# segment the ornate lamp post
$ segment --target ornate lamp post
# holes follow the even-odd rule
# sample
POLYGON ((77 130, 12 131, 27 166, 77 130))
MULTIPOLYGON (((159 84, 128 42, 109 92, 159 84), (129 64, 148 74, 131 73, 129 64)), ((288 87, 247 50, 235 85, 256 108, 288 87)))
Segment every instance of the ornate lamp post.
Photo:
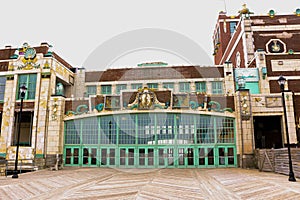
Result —
POLYGON ((27 89, 25 85, 22 85, 20 88, 20 95, 19 93, 21 101, 20 110, 18 121, 18 131, 17 142, 16 155, 15 164, 15 168, 13 172, 12 178, 18 178, 18 172, 17 168, 18 164, 19 145, 20 135, 21 119, 23 103, 23 98, 24 100, 27 89))
POLYGON ((295 182, 296 180, 294 176, 293 168, 292 163, 290 147, 289 136, 288 129, 287 118, 286 109, 284 93, 288 91, 284 90, 284 86, 286 81, 286 78, 285 78, 281 75, 278 80, 278 84, 279 83, 282 95, 282 101, 284 112, 285 126, 286 132, 287 146, 288 150, 289 168, 289 179, 287 180, 295 182))

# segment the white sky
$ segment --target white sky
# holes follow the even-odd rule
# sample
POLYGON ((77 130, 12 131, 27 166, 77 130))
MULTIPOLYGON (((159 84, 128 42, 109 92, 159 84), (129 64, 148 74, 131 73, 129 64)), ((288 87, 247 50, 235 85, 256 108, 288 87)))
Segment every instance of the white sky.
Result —
MULTIPOLYGON (((0 5, 1 24, 0 33, 0 48, 4 48, 5 45, 11 45, 14 47, 20 47, 24 42, 28 42, 32 46, 36 46, 45 41, 54 46, 53 50, 75 67, 82 67, 90 54, 99 46, 113 37, 126 32, 146 28, 164 29, 176 32, 187 37, 202 47, 211 59, 211 63, 198 63, 199 65, 206 64, 212 64, 213 56, 212 35, 219 11, 225 10, 224 0, 211 0, 207 1, 199 0, 190 0, 186 1, 172 0, 154 0, 150 1, 140 0, 111 0, 107 1, 91 0, 82 1, 54 0, 49 1, 27 0, 16 0, 12 1, 2 1, 0 5)), ((236 0, 225 0, 228 15, 237 15, 243 4, 246 3, 248 8, 256 14, 267 14, 270 9, 274 9, 277 14, 291 14, 298 8, 300 8, 300 2, 295 0, 250 0, 246 1, 236 0)), ((164 61, 171 65, 182 64, 188 64, 179 57, 162 51, 152 50, 146 50, 142 51, 137 51, 126 54, 113 61, 112 66, 135 66, 139 63, 143 62, 158 61, 164 61)))

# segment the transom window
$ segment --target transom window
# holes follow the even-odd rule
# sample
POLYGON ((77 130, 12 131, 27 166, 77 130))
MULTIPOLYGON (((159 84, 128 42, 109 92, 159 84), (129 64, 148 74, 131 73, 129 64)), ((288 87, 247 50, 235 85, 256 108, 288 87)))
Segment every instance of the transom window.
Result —
POLYGON ((223 94, 223 82, 221 81, 214 81, 216 82, 212 82, 212 94, 223 94))
POLYGON ((20 87, 24 85, 27 87, 27 90, 25 94, 24 100, 26 100, 35 99, 36 85, 36 81, 37 75, 35 74, 26 74, 22 75, 19 75, 18 80, 17 97, 17 99, 20 99, 20 87))
POLYGON ((190 92, 190 83, 188 82, 180 82, 179 85, 179 92, 190 92))
POLYGON ((101 88, 101 93, 104 94, 111 94, 112 92, 112 86, 110 85, 102 85, 101 88))
POLYGON ((164 114, 159 113, 153 114, 131 114, 93 117, 79 120, 74 120, 66 121, 65 126, 65 144, 80 144, 84 145, 93 144, 134 144, 138 145, 181 144, 234 144, 235 140, 234 122, 234 118, 208 116, 204 115, 177 114, 173 113, 164 114))
POLYGON ((120 94, 121 90, 123 90, 127 89, 127 85, 125 84, 120 84, 116 85, 116 93, 119 94, 120 94))
POLYGON ((195 82, 196 88, 196 92, 206 92, 206 83, 204 82, 195 82))
POLYGON ((3 101, 4 101, 4 97, 6 82, 6 77, 0 77, 0 102, 3 101))

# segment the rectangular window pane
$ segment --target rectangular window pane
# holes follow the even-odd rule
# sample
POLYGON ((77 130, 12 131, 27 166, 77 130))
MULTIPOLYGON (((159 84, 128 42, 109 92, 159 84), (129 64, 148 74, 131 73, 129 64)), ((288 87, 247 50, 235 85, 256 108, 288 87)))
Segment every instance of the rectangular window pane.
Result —
POLYGON ((131 89, 137 89, 142 88, 142 84, 140 83, 136 83, 138 84, 131 84, 131 89))
POLYGON ((174 89, 174 83, 163 83, 163 87, 169 89, 174 89))
POLYGON ((206 92, 206 83, 204 82, 195 82, 196 88, 196 92, 206 92))
POLYGON ((188 82, 180 82, 179 85, 179 91, 182 92, 190 92, 190 83, 188 82))
POLYGON ((97 88, 94 84, 93 86, 86 86, 86 96, 93 95, 95 95, 97 92, 97 88))
POLYGON ((0 101, 4 101, 4 97, 6 82, 6 77, 0 77, 0 101))
POLYGON ((27 89, 24 100, 35 99, 36 85, 36 81, 37 75, 35 74, 26 74, 24 75, 19 75, 18 80, 17 99, 20 99, 20 87, 24 85, 27 89))
POLYGON ((234 143, 234 119, 230 118, 216 118, 216 126, 218 139, 218 143, 234 143))
POLYGON ((73 120, 69 121, 66 121, 65 124, 65 144, 80 144, 80 133, 81 125, 79 120, 73 120))
POLYGON ((112 90, 111 86, 112 87, 111 85, 102 85, 101 88, 101 93, 104 94, 111 94, 112 90))
POLYGON ((223 82, 219 81, 215 81, 217 82, 212 82, 212 94, 223 94, 223 82))
POLYGON ((148 88, 152 88, 157 89, 158 87, 158 83, 149 83, 147 84, 148 88))
POLYGON ((236 22, 230 22, 230 31, 231 35, 235 32, 236 24, 236 22))
POLYGON ((125 84, 118 84, 120 85, 116 85, 116 93, 119 94, 121 93, 121 90, 126 90, 127 89, 127 85, 125 84))

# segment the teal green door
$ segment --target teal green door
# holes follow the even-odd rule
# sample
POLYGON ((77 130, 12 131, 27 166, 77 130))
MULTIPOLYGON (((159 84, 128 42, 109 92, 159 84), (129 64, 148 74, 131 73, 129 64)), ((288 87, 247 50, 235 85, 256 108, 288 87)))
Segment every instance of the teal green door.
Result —
POLYGON ((153 168, 155 163, 154 156, 154 148, 150 147, 138 147, 138 151, 136 155, 137 155, 137 166, 135 167, 144 168, 153 168))
POLYGON ((112 167, 116 166, 116 157, 117 159, 116 148, 114 147, 100 147, 100 154, 99 152, 100 158, 100 166, 107 167, 112 166, 112 167))
POLYGON ((197 149, 196 147, 195 156, 196 165, 200 168, 204 168, 215 167, 215 148, 213 147, 198 147, 197 149))
POLYGON ((136 157, 137 149, 134 147, 120 147, 119 150, 119 166, 121 167, 125 167, 132 168, 136 166, 137 161, 136 157))
POLYGON ((236 165, 235 154, 235 148, 233 147, 222 146, 217 148, 217 159, 218 166, 223 167, 227 167, 234 166, 236 165))
POLYGON ((195 155, 194 147, 190 147, 178 146, 177 151, 177 155, 176 155, 178 159, 177 158, 176 167, 177 165, 180 169, 181 168, 195 167, 195 159, 194 155, 195 155))
POLYGON ((98 164, 97 160, 98 158, 97 152, 98 148, 96 147, 83 147, 82 152, 82 156, 80 156, 80 157, 82 161, 82 165, 85 166, 92 166, 90 167, 95 166, 95 168, 98 164))
POLYGON ((157 167, 166 167, 171 168, 175 166, 175 148, 173 146, 170 146, 166 147, 158 147, 157 152, 157 159, 155 163, 157 164, 157 167))
POLYGON ((65 165, 67 166, 78 165, 82 164, 80 162, 80 152, 81 148, 79 147, 66 147, 65 150, 65 154, 64 152, 65 158, 65 165))

